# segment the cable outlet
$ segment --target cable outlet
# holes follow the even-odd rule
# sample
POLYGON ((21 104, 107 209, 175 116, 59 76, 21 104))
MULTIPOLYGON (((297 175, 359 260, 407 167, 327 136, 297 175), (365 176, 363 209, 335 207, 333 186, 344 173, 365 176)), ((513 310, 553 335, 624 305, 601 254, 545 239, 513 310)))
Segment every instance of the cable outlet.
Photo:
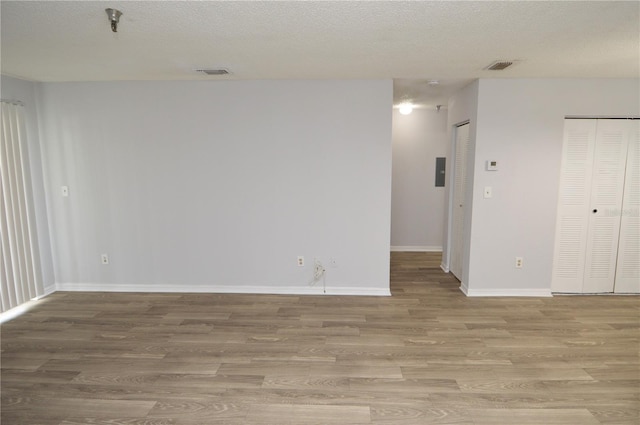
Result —
POLYGON ((298 256, 297 259, 297 265, 301 267, 305 266, 304 265, 304 257, 302 256, 298 256))
POLYGON ((319 259, 314 259, 314 281, 316 281, 323 277, 325 270, 322 264, 319 259))
POLYGON ((321 262, 318 258, 314 257, 313 273, 313 278, 309 285, 313 286, 322 279, 323 289, 323 293, 326 294, 325 269, 321 262))
POLYGON ((523 257, 516 257, 515 260, 515 267, 518 268, 522 268, 523 266, 523 257))
POLYGON ((101 257, 101 263, 104 265, 108 265, 109 263, 109 259, 108 254, 102 254, 101 257))

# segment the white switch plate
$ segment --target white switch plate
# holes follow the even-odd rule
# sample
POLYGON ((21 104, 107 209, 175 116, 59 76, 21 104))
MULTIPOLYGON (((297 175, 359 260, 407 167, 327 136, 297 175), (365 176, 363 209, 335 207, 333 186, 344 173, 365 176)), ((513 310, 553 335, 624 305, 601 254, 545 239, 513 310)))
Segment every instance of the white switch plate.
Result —
POLYGON ((63 197, 68 197, 69 195, 69 191, 68 186, 62 186, 61 189, 61 193, 63 197))
POLYGON ((492 187, 488 186, 484 188, 484 198, 487 199, 492 198, 492 187))
POLYGON ((109 259, 108 254, 102 254, 101 257, 101 263, 104 265, 108 265, 109 263, 109 259))

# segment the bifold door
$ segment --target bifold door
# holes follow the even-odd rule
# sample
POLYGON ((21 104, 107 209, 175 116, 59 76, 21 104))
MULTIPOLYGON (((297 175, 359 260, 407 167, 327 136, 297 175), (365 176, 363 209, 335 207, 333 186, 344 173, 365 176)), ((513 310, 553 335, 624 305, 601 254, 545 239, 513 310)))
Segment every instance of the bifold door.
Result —
POLYGON ((554 254, 552 290, 556 292, 581 293, 640 292, 638 269, 638 212, 639 198, 637 154, 638 138, 638 120, 600 119, 571 119, 565 121, 565 126, 554 254))
POLYGON ((456 127, 455 132, 455 148, 453 200, 452 209, 452 236, 450 270, 452 274, 462 281, 462 271, 464 240, 465 197, 467 184, 467 159, 469 140, 469 123, 456 127))

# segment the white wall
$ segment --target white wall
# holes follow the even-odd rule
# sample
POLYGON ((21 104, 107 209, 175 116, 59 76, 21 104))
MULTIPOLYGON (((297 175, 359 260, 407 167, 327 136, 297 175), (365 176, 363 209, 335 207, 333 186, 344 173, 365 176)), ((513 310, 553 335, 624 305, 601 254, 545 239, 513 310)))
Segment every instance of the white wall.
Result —
POLYGON ((442 243, 445 212, 445 187, 435 187, 435 158, 447 156, 447 114, 445 110, 438 112, 434 108, 428 109, 415 109, 410 115, 401 115, 396 108, 393 113, 392 133, 393 145, 391 231, 391 242, 392 250, 421 250, 438 251, 442 249, 442 243))
POLYGON ((59 289, 303 293, 321 293, 321 286, 309 287, 314 255, 326 263, 334 257, 337 267, 327 267, 327 293, 389 294, 392 81, 352 81, 115 82, 111 83, 43 83, 40 92, 42 133, 55 255, 55 273, 59 289), (100 265, 101 253, 109 253, 111 265, 100 265), (70 197, 60 197, 61 185, 69 185, 70 197), (298 254, 306 257, 306 267, 295 265, 298 254))
POLYGON ((39 84, 2 75, 0 84, 2 99, 22 101, 24 105, 26 122, 28 162, 25 170, 30 188, 29 196, 34 207, 34 221, 35 219, 42 280, 42 290, 46 293, 53 292, 55 282, 47 217, 47 211, 45 199, 38 122, 38 112, 36 100, 36 90, 39 84))
POLYGON ((639 80, 611 79, 503 79, 499 80, 479 80, 473 202, 467 287, 469 295, 546 295, 550 293, 556 212, 564 120, 565 116, 640 116, 639 80), (485 171, 485 160, 498 160, 500 170, 493 172, 485 171), (483 199, 483 189, 486 185, 493 187, 493 199, 483 199), (524 268, 514 268, 515 256, 524 257, 524 268))

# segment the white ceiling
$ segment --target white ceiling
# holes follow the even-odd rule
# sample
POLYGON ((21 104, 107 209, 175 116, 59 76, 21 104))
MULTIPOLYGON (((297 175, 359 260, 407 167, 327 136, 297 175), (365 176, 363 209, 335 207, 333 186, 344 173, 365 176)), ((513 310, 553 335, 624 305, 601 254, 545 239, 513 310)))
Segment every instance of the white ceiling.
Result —
POLYGON ((182 80, 233 79, 394 79, 394 100, 408 99, 423 105, 445 104, 451 93, 476 78, 605 77, 640 77, 640 1, 477 1, 370 1, 294 1, 290 2, 268 1, 1 1, 0 5, 1 19, 1 70, 3 74, 38 81, 182 80), (123 11, 117 34, 111 32, 105 10, 108 6, 123 11), (497 59, 520 61, 503 72, 482 70, 497 59), (194 72, 195 68, 229 68, 231 76, 213 77, 194 72), (437 86, 428 85, 427 80, 440 80, 437 86))

